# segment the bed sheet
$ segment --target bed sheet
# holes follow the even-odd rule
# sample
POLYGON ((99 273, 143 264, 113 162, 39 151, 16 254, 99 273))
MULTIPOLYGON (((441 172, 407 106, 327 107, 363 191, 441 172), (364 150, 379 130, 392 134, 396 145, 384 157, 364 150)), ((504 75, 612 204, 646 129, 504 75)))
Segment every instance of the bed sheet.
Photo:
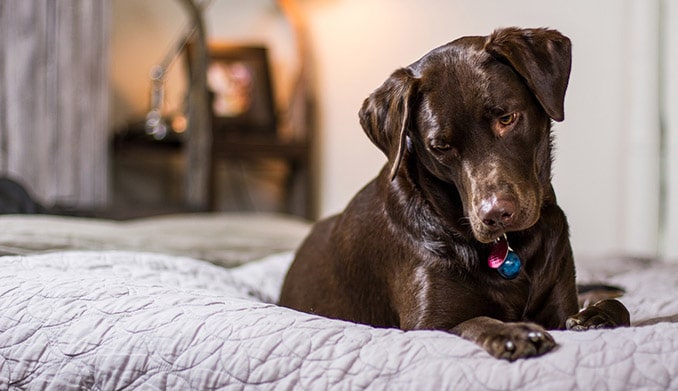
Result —
MULTIPOLYGON (((621 329, 580 332, 553 331, 558 349, 541 357, 510 362, 492 358, 477 345, 440 331, 408 331, 376 328, 304 314, 274 305, 283 279, 292 258, 290 251, 230 269, 190 258, 150 253, 116 252, 65 252, 26 256, 0 256, 0 389, 116 389, 127 388, 196 390, 217 389, 489 389, 500 390, 587 389, 636 389, 661 390, 678 388, 678 328, 676 323, 656 320, 677 315, 676 288, 678 284, 678 266, 656 263, 620 268, 621 273, 604 275, 608 282, 622 285, 628 290, 622 301, 629 307, 633 320, 651 324, 621 329)), ((600 276, 582 271, 582 278, 596 279, 600 276)))

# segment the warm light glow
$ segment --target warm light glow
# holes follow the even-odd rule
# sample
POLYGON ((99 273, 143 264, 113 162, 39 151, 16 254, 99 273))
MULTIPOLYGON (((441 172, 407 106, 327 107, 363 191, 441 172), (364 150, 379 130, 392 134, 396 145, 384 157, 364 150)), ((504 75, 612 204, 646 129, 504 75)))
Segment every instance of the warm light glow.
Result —
POLYGON ((185 116, 183 115, 177 115, 173 117, 172 122, 172 129, 177 133, 182 133, 186 130, 187 126, 187 120, 185 116))

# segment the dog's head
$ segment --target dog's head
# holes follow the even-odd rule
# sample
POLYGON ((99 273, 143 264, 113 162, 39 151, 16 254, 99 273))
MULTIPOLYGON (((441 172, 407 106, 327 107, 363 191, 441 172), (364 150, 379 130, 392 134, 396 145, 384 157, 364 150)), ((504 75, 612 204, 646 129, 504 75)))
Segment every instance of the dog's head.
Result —
POLYGON ((406 68, 399 69, 366 99, 360 111, 360 122, 368 136, 387 156, 391 167, 391 180, 413 167, 457 188, 473 233, 477 240, 488 243, 506 232, 527 229, 537 222, 545 194, 550 190, 551 170, 551 120, 560 121, 564 120, 564 100, 571 64, 570 40, 555 30, 509 28, 496 31, 488 37, 464 37, 431 51, 418 61, 406 68))

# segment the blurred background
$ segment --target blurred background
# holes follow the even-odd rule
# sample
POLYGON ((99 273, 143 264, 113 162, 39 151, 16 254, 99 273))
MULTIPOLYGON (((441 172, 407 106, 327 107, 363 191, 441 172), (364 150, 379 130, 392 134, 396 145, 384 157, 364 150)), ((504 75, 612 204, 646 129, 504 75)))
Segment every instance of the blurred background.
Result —
POLYGON ((19 180, 44 205, 91 211, 114 218, 192 211, 254 211, 292 213, 312 220, 340 212, 353 195, 379 172, 386 159, 362 132, 356 115, 364 99, 397 68, 412 63, 433 48, 465 35, 487 35, 500 26, 547 27, 558 29, 573 41, 573 66, 565 104, 566 121, 555 124, 556 150, 553 181, 560 204, 568 216, 575 255, 583 258, 623 254, 678 259, 678 1, 670 0, 418 0, 203 0, 66 0, 55 2, 4 0, 0 1, 0 174, 19 180), (201 47, 206 48, 207 63, 201 63, 201 47), (209 96, 199 95, 206 82, 209 96))

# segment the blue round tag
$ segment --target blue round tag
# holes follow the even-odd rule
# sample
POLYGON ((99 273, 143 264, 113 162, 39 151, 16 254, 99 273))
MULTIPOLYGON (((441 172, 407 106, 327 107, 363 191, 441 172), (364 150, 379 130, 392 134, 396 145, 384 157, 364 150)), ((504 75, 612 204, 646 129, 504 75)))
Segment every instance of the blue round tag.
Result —
POLYGON ((512 251, 509 251, 504 261, 501 265, 497 270, 501 276, 507 279, 512 279, 516 277, 519 273, 521 269, 521 263, 520 259, 516 253, 512 251))

